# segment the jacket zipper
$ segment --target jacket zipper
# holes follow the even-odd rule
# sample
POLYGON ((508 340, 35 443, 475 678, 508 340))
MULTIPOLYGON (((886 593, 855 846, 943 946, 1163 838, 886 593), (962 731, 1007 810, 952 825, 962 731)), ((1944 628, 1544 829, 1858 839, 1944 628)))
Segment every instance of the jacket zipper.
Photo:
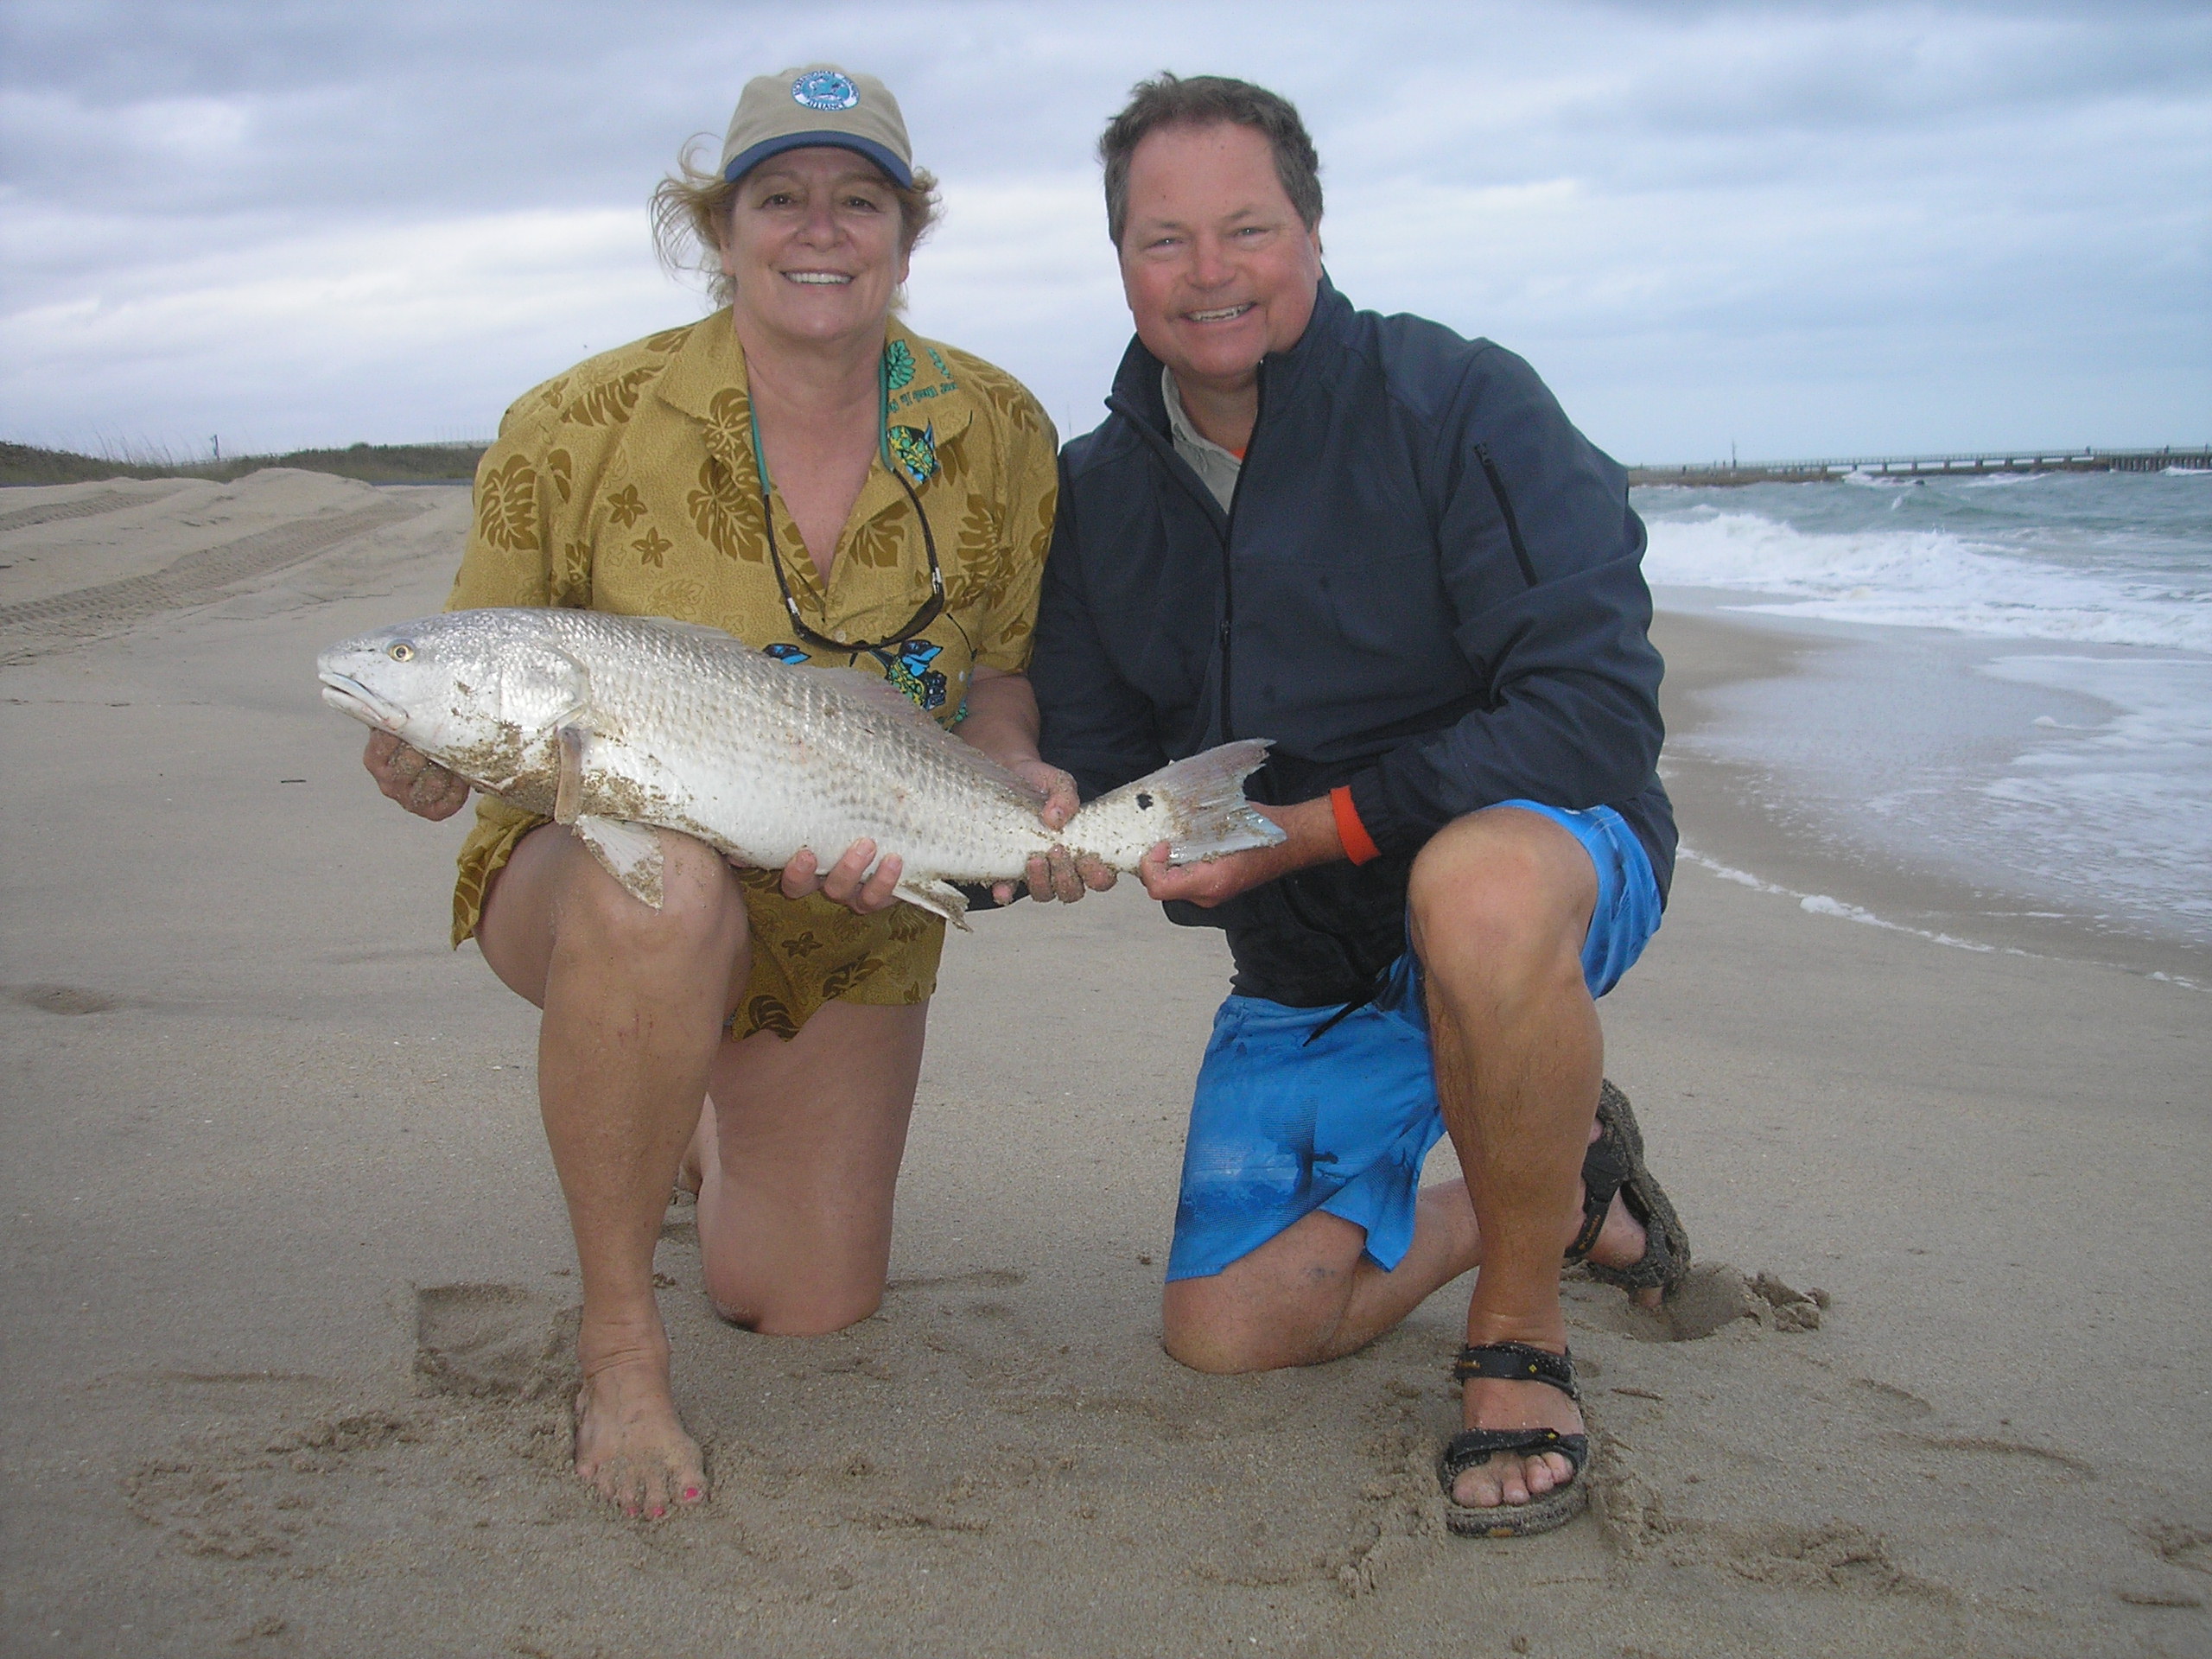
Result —
POLYGON ((1233 541, 1236 507, 1241 499, 1243 476, 1250 462, 1260 426, 1264 417, 1266 372, 1264 358, 1255 367, 1255 410, 1254 423, 1240 467, 1236 488, 1233 491, 1221 538, 1223 553, 1223 603, 1217 640, 1220 655, 1219 706, 1220 742, 1233 741, 1232 710, 1232 627, 1234 617, 1233 541))
POLYGON ((1532 588, 1538 585, 1538 578, 1522 538, 1503 480, 1486 443, 1479 442, 1473 448, 1500 509, 1515 558, 1527 585, 1532 588))
MULTIPOLYGON (((1223 610, 1216 637, 1222 664, 1218 712, 1224 743, 1231 740, 1231 651, 1233 624, 1231 552, 1235 509, 1264 410, 1265 360, 1255 369, 1256 403, 1253 439, 1248 441, 1244 461, 1219 536, 1223 556, 1223 610)), ((1314 916, 1297 889, 1299 874, 1292 874, 1273 883, 1291 918, 1307 931, 1333 946, 1343 966, 1347 985, 1360 977, 1352 951, 1341 937, 1314 916)), ((1145 423, 1139 410, 1110 396, 1106 406, 1122 417, 1165 464, 1176 458, 1171 443, 1160 438, 1145 423)), ((1330 1024, 1342 1019, 1374 999, 1382 979, 1378 974, 1362 995, 1346 1001, 1330 1024)), ((1169 477, 1198 499, 1169 466, 1169 477)), ((1194 734, 1194 740, 1202 741, 1203 734, 1194 734)))
MULTIPOLYGON (((1264 358, 1255 369, 1255 411, 1253 429, 1247 445, 1223 531, 1223 610, 1218 635, 1221 660, 1219 702, 1220 742, 1234 740, 1232 716, 1233 543, 1236 506, 1242 497, 1243 478, 1250 464, 1265 411, 1266 365, 1264 358)), ((1297 923, 1333 946, 1348 981, 1357 975, 1357 964, 1347 943, 1312 912, 1300 887, 1296 873, 1279 879, 1274 884, 1284 906, 1297 923)), ((1360 999, 1348 1001, 1329 1023, 1335 1023, 1372 1000, 1376 991, 1372 987, 1360 999)))

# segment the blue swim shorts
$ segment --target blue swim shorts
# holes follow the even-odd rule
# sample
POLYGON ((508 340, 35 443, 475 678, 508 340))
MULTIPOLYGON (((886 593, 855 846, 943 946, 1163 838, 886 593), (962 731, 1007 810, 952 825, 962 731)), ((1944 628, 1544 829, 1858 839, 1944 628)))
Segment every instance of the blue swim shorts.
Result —
MULTIPOLYGON (((1167 1280, 1214 1275, 1318 1208, 1365 1229, 1365 1254, 1389 1271, 1410 1248, 1421 1166, 1446 1130, 1438 1104, 1418 962, 1409 949, 1398 958, 1377 1001, 1334 1021, 1337 1007, 1301 1008, 1232 995, 1219 1008, 1196 1084, 1167 1280)), ((1659 924, 1662 906, 1651 862, 1634 833, 1610 807, 1573 812, 1518 799, 1503 804, 1543 814, 1569 830, 1589 852, 1599 876, 1599 896, 1581 957, 1592 996, 1604 996, 1637 959, 1659 924)))

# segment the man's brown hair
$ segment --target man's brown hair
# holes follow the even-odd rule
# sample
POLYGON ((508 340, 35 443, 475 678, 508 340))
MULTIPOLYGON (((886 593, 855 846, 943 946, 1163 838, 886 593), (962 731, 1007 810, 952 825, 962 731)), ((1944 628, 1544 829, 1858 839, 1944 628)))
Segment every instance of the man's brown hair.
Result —
POLYGON ((1162 127, 1205 127, 1228 123, 1251 128, 1268 139, 1279 181, 1309 232, 1319 226, 1323 201, 1317 152, 1294 106, 1279 95, 1241 79, 1210 75, 1183 78, 1164 70, 1156 77, 1136 83, 1128 105, 1109 121, 1099 141, 1110 238, 1118 248, 1127 225, 1128 169, 1134 152, 1145 136, 1162 127))

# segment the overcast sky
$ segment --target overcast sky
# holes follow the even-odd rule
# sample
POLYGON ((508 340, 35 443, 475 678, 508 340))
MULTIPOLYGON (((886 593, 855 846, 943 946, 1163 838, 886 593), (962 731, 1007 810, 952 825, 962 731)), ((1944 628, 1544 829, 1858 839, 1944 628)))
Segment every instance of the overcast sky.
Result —
POLYGON ((915 258, 911 321, 1021 375, 1066 432, 1089 429, 1128 334, 1090 148, 1133 79, 1158 69, 1243 75, 1298 103, 1323 156, 1330 273, 1358 305, 1420 312, 1527 355, 1592 438, 1625 461, 1854 454, 2087 442, 2108 446, 2212 442, 2212 8, 2202 4, 1483 3, 934 3, 771 4, 379 0, 372 5, 8 0, 0 26, 0 436, 73 448, 239 451, 487 435, 519 392, 582 356, 700 314, 705 302, 654 263, 644 200, 691 134, 720 132, 747 76, 823 58, 883 75, 902 102, 918 159, 943 178, 948 218, 915 258))

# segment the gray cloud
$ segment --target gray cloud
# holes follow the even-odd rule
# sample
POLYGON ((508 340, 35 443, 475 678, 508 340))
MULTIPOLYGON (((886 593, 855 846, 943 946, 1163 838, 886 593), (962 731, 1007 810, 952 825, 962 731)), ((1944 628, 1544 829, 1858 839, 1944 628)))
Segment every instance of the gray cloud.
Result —
POLYGON ((1331 270, 1360 303, 1420 310, 1525 352, 1598 440, 1630 458, 1745 452, 2212 438, 2206 175, 2212 156, 2212 21, 2199 5, 1376 5, 701 4, 378 5, 19 4, 0 61, 1 215, 10 253, 0 302, 0 384, 9 435, 82 443, 102 435, 181 446, 222 430, 226 448, 486 431, 507 400, 576 357, 697 311, 653 266, 641 206, 689 135, 719 129, 744 75, 825 56, 887 74, 952 210, 913 281, 915 322, 1004 362, 1034 385, 1057 417, 1086 426, 1126 335, 1089 147, 1132 79, 1160 67, 1247 74, 1297 99, 1325 155, 1331 270))

